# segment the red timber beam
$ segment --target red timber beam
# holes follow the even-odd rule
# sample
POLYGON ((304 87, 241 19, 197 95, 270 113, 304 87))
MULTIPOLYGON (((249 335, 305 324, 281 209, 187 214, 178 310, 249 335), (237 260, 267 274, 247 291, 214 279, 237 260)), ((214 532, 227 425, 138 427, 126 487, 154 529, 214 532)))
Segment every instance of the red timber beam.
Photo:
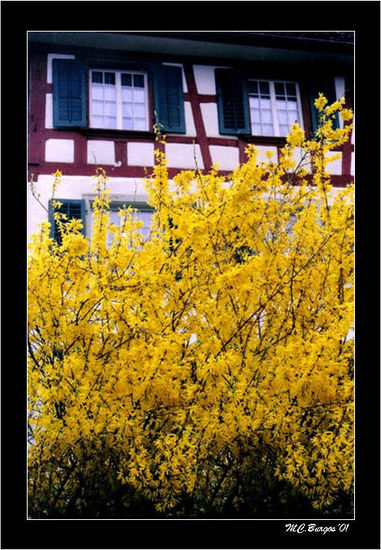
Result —
POLYGON ((205 170, 209 170, 212 165, 212 161, 209 146, 201 111, 200 102, 197 89, 193 68, 192 64, 183 64, 188 91, 187 96, 190 102, 195 126, 196 129, 197 141, 199 145, 205 169, 205 170))

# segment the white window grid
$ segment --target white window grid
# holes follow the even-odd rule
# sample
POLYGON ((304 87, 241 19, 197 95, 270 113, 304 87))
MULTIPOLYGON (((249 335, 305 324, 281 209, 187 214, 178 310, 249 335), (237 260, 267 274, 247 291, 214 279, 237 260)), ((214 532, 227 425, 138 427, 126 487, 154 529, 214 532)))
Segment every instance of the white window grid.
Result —
POLYGON ((140 71, 118 70, 96 68, 90 71, 89 95, 90 103, 90 127, 95 128, 99 128, 146 131, 149 129, 148 124, 148 84, 147 73, 140 71), (138 75, 144 76, 144 88, 139 88, 126 86, 122 86, 122 75, 138 75), (115 76, 115 84, 97 84, 92 82, 92 76, 94 72, 111 73, 115 76), (103 114, 94 113, 94 102, 96 101, 103 104, 103 114), (102 98, 94 96, 96 87, 102 90, 102 98), (102 125, 96 122, 96 117, 104 119, 102 125), (105 123, 106 116, 109 120, 109 124, 105 123), (130 92, 131 95, 129 99, 126 92, 130 92), (124 106, 129 106, 124 113, 124 106), (130 119, 131 123, 126 123, 127 119, 130 119), (105 113, 108 109, 110 114, 105 113), (115 105, 115 109, 111 108, 115 105))
MULTIPOLYGON (((279 120, 275 87, 275 83, 285 84, 291 84, 295 85, 296 95, 297 118, 288 124, 288 132, 290 124, 296 121, 303 129, 303 122, 301 101, 299 85, 296 81, 282 80, 271 80, 265 79, 253 78, 248 80, 251 82, 258 82, 258 86, 260 82, 265 82, 269 84, 269 93, 270 97, 269 99, 270 105, 269 109, 271 112, 271 124, 274 132, 266 134, 263 133, 259 134, 253 131, 254 124, 258 124, 253 119, 253 113, 254 109, 250 107, 250 114, 252 134, 255 135, 280 137, 284 137, 287 133, 281 131, 280 126, 282 125, 279 120)), ((259 108, 261 130, 264 124, 270 125, 270 122, 262 122, 262 117, 261 108, 259 108)), ((288 108, 288 102, 286 98, 285 103, 287 118, 290 110, 288 108)), ((249 99, 253 95, 249 93, 249 99)))

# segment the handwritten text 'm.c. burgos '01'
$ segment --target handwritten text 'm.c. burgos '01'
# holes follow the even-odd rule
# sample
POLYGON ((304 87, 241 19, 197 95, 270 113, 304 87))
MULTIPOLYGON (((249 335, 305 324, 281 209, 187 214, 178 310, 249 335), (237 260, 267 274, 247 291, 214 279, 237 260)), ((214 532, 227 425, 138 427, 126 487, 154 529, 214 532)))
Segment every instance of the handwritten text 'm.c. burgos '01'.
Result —
POLYGON ((336 525, 321 525, 313 523, 299 523, 289 523, 285 525, 286 532, 290 533, 301 534, 306 533, 321 534, 323 535, 331 533, 347 533, 349 529, 349 523, 340 523, 336 525))

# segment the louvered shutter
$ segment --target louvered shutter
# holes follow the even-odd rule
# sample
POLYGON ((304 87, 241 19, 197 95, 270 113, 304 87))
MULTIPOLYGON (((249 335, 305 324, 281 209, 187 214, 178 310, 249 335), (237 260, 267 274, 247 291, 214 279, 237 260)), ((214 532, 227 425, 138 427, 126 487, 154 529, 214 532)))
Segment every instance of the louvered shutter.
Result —
MULTIPOLYGON (((336 92, 334 80, 333 78, 327 78, 325 79, 314 80, 310 82, 310 99, 311 121, 311 127, 313 136, 316 132, 319 124, 319 113, 314 104, 314 101, 319 97, 319 93, 323 93, 327 99, 329 105, 336 101, 336 92)), ((338 117, 336 115, 333 120, 333 128, 335 129, 339 127, 338 117)))
POLYGON ((86 71, 84 64, 78 60, 60 59, 53 59, 53 123, 55 127, 82 127, 86 126, 86 71))
POLYGON ((155 67, 154 72, 154 97, 156 120, 160 125, 160 131, 176 133, 185 133, 184 100, 182 82, 182 71, 181 67, 160 65, 155 67))
POLYGON ((236 71, 228 69, 216 69, 215 73, 216 77, 217 100, 218 106, 219 129, 221 134, 248 134, 250 131, 250 127, 248 109, 248 101, 247 90, 245 82, 241 75, 236 71))
POLYGON ((60 245, 62 241, 61 235, 59 231, 56 223, 54 219, 54 213, 57 212, 64 214, 66 214, 68 220, 73 219, 82 219, 82 232, 85 236, 85 204, 83 200, 71 199, 54 199, 63 205, 59 208, 55 209, 51 201, 49 201, 49 219, 51 226, 51 235, 60 245))

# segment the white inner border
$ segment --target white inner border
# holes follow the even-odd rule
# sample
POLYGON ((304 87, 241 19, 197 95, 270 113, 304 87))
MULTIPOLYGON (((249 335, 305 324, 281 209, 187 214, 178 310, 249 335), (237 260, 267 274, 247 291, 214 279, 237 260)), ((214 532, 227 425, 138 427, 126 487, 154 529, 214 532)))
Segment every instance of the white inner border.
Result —
MULTIPOLYGON (((78 519, 65 518, 59 519, 42 518, 38 519, 28 519, 28 465, 26 461, 26 505, 27 515, 25 519, 28 521, 129 521, 129 519, 133 521, 213 521, 280 521, 301 523, 307 521, 321 522, 334 521, 352 522, 356 520, 355 512, 353 518, 332 518, 328 517, 324 519, 312 518, 271 518, 267 519, 257 518, 162 518, 120 518, 104 519, 100 518, 78 519)), ((89 31, 71 31, 36 30, 32 31, 27 31, 27 37, 29 33, 38 32, 50 33, 57 32, 92 33, 100 32, 104 33, 108 32, 113 33, 118 32, 125 33, 137 31, 119 31, 115 30, 109 31, 99 31, 95 30, 89 31)), ((217 30, 188 30, 184 31, 180 30, 165 31, 168 32, 181 32, 185 34, 189 32, 210 33, 224 33, 239 33, 245 31, 217 30)), ((26 108, 28 113, 29 91, 28 87, 30 75, 28 73, 29 48, 28 47, 29 43, 27 39, 26 65, 27 77, 27 90, 26 108)), ((341 31, 313 31, 316 32, 352 32, 354 37, 354 53, 353 76, 355 76, 356 62, 355 50, 356 40, 356 32, 352 30, 341 31)), ((252 32, 270 33, 268 32, 289 32, 287 33, 312 32, 303 30, 293 31, 281 30, 268 30, 264 31, 258 30, 252 32)), ((356 510, 356 478, 354 474, 354 513, 356 510)), ((29 127, 29 120, 27 120, 26 147, 28 143, 29 127)), ((150 30, 141 30, 140 32, 163 32, 158 30, 154 31, 150 30)), ((26 434, 28 423, 28 414, 26 410, 26 434)), ((28 166, 26 166, 26 180, 28 183, 28 166)), ((356 466, 355 458, 356 450, 354 450, 354 470, 356 466)), ((356 423, 354 423, 354 439, 356 434, 356 423)), ((354 105, 356 93, 354 89, 354 105)), ((26 351, 27 349, 27 335, 26 337, 26 351)), ((28 371, 26 363, 26 376, 28 371)), ((354 398, 354 404, 356 409, 355 400, 354 398)), ((353 175, 353 181, 356 176, 353 175)), ((26 247, 26 256, 28 252, 26 247)), ((355 382, 356 376, 353 377, 355 382)), ((356 346, 354 343, 354 350, 356 346)))

